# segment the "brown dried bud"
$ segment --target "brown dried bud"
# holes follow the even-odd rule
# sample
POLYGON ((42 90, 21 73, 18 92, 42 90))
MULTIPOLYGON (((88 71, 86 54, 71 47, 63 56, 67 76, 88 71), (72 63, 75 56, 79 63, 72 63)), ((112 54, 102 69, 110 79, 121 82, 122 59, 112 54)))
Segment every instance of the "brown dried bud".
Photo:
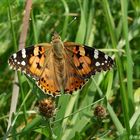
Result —
POLYGON ((39 105, 38 106, 40 114, 46 117, 46 118, 50 118, 53 117, 55 110, 55 103, 53 99, 51 98, 47 98, 49 99, 44 99, 39 101, 39 105))
POLYGON ((107 113, 105 107, 101 105, 97 105, 94 110, 94 115, 98 118, 102 119, 106 117, 107 113))

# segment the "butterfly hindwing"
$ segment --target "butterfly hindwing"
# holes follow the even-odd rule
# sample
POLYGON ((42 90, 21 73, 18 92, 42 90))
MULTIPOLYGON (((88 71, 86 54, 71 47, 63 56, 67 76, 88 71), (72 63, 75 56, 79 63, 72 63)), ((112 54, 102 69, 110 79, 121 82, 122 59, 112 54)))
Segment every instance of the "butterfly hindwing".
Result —
POLYGON ((40 88, 44 92, 48 94, 53 96, 57 96, 60 95, 61 90, 60 87, 59 83, 57 79, 57 71, 56 73, 55 69, 56 65, 55 67, 52 56, 53 55, 51 51, 49 55, 48 53, 47 59, 44 70, 43 70, 41 75, 40 76, 39 81, 38 79, 37 84, 40 88))
POLYGON ((71 61, 71 59, 67 59, 66 63, 68 67, 67 66, 66 72, 67 76, 66 77, 66 83, 64 87, 65 94, 69 93, 67 94, 72 94, 73 92, 78 90, 79 88, 80 90, 85 83, 87 81, 81 77, 79 73, 75 68, 75 67, 71 61))

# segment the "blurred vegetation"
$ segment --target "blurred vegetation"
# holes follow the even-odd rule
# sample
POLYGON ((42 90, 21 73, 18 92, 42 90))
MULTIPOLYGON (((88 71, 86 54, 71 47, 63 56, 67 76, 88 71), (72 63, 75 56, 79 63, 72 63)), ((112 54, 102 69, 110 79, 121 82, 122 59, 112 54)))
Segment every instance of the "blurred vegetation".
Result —
MULTIPOLYGON (((63 95, 56 99, 56 114, 50 119, 42 117, 38 112, 36 108, 36 103, 40 96, 45 96, 35 85, 33 80, 28 78, 22 74, 20 76, 20 87, 22 84, 22 92, 26 98, 26 102, 19 93, 17 110, 19 110, 19 114, 14 114, 13 119, 17 117, 11 130, 8 134, 11 139, 40 139, 75 140, 80 140, 99 139, 103 140, 122 139, 140 139, 140 120, 139 118, 140 108, 139 104, 140 100, 140 38, 140 0, 123 1, 113 0, 33 0, 29 24, 29 28, 26 41, 26 46, 29 46, 33 44, 45 42, 50 42, 52 34, 57 31, 65 42, 67 40, 76 42, 100 49, 109 55, 113 57, 115 61, 115 65, 111 71, 99 73, 89 80, 88 84, 79 93, 75 93, 73 96, 63 95), (105 118, 99 118, 95 115, 94 110, 98 105, 102 105, 106 110, 107 114, 105 118), (24 107, 21 106, 22 103, 24 107)), ((9 112, 10 110, 13 85, 15 84, 19 85, 19 83, 14 83, 14 71, 10 69, 7 62, 10 55, 15 52, 15 39, 17 47, 18 45, 22 26, 23 16, 25 13, 25 6, 26 2, 23 0, 1 0, 0 3, 0 80, 0 139, 6 134, 7 129, 9 112), (15 36, 13 36, 11 25, 13 26, 15 36)))

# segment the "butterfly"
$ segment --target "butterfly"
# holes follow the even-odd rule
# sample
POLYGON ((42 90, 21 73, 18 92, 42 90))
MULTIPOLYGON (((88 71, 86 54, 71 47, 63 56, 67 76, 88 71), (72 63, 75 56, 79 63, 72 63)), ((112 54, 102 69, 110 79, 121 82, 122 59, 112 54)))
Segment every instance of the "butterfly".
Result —
POLYGON ((53 96, 57 96, 62 94, 61 93, 71 94, 75 91, 82 88, 85 84, 88 79, 97 72, 109 70, 113 65, 114 62, 112 58, 100 51, 96 49, 83 45, 78 44, 73 42, 62 42, 60 36, 56 33, 52 36, 52 40, 51 43, 44 43, 36 45, 20 50, 16 53, 10 56, 9 61, 8 59, 9 64, 13 69, 21 71, 34 79, 35 79, 36 83, 38 86, 43 92, 53 96))

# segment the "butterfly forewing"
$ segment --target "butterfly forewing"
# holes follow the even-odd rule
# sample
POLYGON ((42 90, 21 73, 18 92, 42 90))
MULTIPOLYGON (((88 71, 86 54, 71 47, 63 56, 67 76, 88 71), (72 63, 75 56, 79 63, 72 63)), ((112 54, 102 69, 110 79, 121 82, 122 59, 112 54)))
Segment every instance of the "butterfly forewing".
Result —
POLYGON ((78 74, 84 78, 89 78, 89 77, 97 72, 101 72, 99 71, 104 70, 104 71, 108 70, 112 67, 113 63, 113 62, 112 58, 100 51, 96 49, 86 46, 81 45, 71 42, 65 42, 64 45, 66 49, 67 54, 71 53, 73 54, 71 59, 74 66, 77 70, 77 74, 78 74))
POLYGON ((13 54, 9 59, 8 61, 10 66, 14 69, 17 70, 19 70, 36 79, 40 79, 39 78, 44 68, 47 53, 45 52, 49 52, 50 48, 51 50, 51 45, 47 43, 43 44, 41 44, 29 47, 25 49, 23 49, 19 51, 18 52, 13 54))

